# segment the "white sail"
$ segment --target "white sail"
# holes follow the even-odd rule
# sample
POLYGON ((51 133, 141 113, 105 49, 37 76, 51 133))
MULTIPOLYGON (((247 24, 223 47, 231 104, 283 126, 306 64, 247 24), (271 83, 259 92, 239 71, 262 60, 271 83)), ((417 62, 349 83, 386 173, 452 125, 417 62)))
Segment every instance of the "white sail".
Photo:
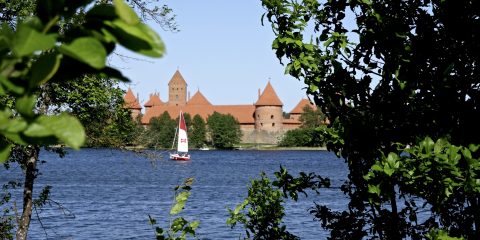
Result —
POLYGON ((177 152, 184 152, 184 153, 188 152, 188 143, 187 130, 185 120, 182 112, 181 111, 180 116, 178 137, 177 152))

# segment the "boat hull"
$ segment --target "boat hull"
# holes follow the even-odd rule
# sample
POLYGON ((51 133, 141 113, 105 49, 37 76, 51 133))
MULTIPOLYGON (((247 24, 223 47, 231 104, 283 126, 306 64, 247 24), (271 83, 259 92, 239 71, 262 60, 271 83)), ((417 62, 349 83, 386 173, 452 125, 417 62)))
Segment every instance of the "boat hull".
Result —
POLYGON ((170 158, 171 160, 182 161, 186 161, 190 160, 190 155, 188 154, 184 155, 180 155, 176 153, 172 154, 170 154, 170 158))

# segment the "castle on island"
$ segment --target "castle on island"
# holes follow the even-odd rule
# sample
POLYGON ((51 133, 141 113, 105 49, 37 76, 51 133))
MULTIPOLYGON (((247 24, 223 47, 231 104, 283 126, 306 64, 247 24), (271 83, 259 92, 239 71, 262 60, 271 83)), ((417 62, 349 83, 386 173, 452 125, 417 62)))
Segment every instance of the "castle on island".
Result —
MULTIPOLYGON (((288 130, 295 129, 301 126, 299 119, 305 106, 315 107, 306 99, 302 99, 289 113, 289 118, 284 118, 283 104, 277 95, 272 85, 268 82, 262 93, 259 88, 258 99, 254 104, 236 105, 215 105, 209 102, 205 96, 198 90, 191 98, 187 88, 188 84, 177 69, 167 86, 169 91, 168 101, 164 102, 160 98, 159 93, 150 94, 149 100, 143 104, 144 110, 141 120, 142 125, 148 125, 152 118, 158 117, 166 111, 173 119, 177 116, 180 110, 191 115, 192 117, 198 114, 205 120, 215 112, 232 115, 239 122, 241 131, 243 132, 242 142, 247 143, 268 143, 272 144, 277 143, 283 134, 288 130)), ((130 87, 124 97, 125 107, 131 110, 132 118, 137 118, 142 112, 142 107, 130 87)))

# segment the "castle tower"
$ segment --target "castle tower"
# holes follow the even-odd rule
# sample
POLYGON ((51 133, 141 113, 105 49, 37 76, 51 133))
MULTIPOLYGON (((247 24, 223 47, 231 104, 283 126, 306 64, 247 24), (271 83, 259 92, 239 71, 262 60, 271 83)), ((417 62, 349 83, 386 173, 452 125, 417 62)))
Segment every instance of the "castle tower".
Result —
POLYGON ((138 101, 133 92, 129 87, 124 97, 124 107, 131 110, 131 115, 132 119, 136 119, 141 112, 142 107, 141 106, 138 101))
POLYGON ((171 79, 168 84, 169 88, 169 99, 167 104, 169 105, 178 106, 184 106, 186 103, 187 99, 187 84, 183 77, 180 73, 178 69, 171 79))
POLYGON ((254 115, 255 123, 255 130, 263 130, 272 132, 274 131, 278 131, 283 129, 283 104, 277 95, 275 91, 269 81, 263 92, 255 104, 255 111, 254 115))

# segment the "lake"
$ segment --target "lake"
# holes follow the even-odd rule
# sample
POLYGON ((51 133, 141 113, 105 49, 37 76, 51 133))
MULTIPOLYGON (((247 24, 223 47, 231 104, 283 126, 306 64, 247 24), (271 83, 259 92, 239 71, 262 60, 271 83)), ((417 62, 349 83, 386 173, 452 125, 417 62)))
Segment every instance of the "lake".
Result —
MULTIPOLYGON (((347 167, 343 160, 326 151, 191 151, 192 160, 187 162, 168 161, 168 153, 157 151, 157 158, 149 158, 144 155, 110 149, 83 149, 79 151, 70 151, 65 158, 59 158, 56 154, 42 151, 41 159, 47 161, 39 166, 41 174, 37 179, 34 191, 37 195, 43 185, 52 185, 51 199, 62 205, 46 206, 39 214, 41 222, 33 215, 28 239, 154 239, 154 231, 148 223, 148 214, 156 218, 160 227, 165 228, 168 223, 168 215, 173 199, 173 188, 187 178, 192 176, 195 180, 191 195, 184 210, 180 215, 189 220, 200 220, 200 226, 197 232, 199 239, 237 239, 244 234, 241 224, 233 229, 226 225, 228 214, 227 208, 233 209, 247 197, 247 188, 251 180, 259 177, 260 172, 264 171, 270 176, 282 166, 286 167, 293 176, 301 172, 314 172, 330 179, 335 188, 322 190, 320 195, 311 194, 306 198, 301 196, 298 202, 289 201, 285 204, 286 210, 285 224, 290 232, 304 239, 325 239, 328 233, 324 231, 308 212, 315 202, 324 204, 336 209, 345 209, 347 200, 338 188, 347 177, 347 167)), ((9 170, 0 167, 0 180, 2 184, 9 180, 23 178, 20 167, 15 165, 9 170)), ((22 205, 21 192, 17 191, 14 197, 18 207, 22 205)))

